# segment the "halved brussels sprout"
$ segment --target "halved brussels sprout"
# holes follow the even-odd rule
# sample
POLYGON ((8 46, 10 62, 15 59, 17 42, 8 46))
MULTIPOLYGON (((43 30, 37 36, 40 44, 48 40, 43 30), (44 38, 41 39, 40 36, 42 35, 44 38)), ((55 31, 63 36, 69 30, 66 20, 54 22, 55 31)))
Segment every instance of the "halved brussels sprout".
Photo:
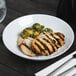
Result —
POLYGON ((21 37, 24 38, 26 38, 32 35, 33 35, 34 31, 32 28, 26 28, 26 30, 25 28, 21 34, 21 37))
POLYGON ((45 32, 47 32, 52 33, 53 31, 53 30, 49 28, 45 28, 44 25, 38 24, 40 23, 36 23, 34 24, 33 24, 32 28, 27 28, 22 31, 21 36, 23 38, 32 37, 33 38, 37 37, 40 33, 45 32))
POLYGON ((39 24, 40 23, 35 23, 34 25, 33 23, 33 27, 32 25, 33 29, 35 29, 37 31, 39 31, 43 30, 44 26, 39 24))
POLYGON ((45 32, 47 32, 52 33, 53 31, 53 30, 49 28, 45 28, 44 31, 45 32))
POLYGON ((35 31, 34 30, 33 38, 37 37, 40 33, 41 32, 35 31))

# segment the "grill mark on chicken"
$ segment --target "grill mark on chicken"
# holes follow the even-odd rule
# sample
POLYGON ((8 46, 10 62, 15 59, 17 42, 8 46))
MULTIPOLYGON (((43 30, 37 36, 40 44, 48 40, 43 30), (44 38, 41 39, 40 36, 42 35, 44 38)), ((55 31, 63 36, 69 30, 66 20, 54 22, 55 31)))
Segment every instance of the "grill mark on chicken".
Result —
POLYGON ((64 34, 63 34, 59 32, 55 32, 61 36, 62 36, 63 39, 65 37, 64 34))
POLYGON ((50 55, 48 51, 49 50, 44 50, 44 51, 48 57, 50 55))
POLYGON ((35 44, 40 50, 42 55, 46 55, 44 51, 42 50, 45 50, 40 47, 42 46, 40 46, 36 43, 35 44))
POLYGON ((57 35, 64 41, 64 38, 62 34, 60 33, 54 33, 57 35))
POLYGON ((51 34, 52 37, 56 39, 57 42, 60 47, 62 46, 59 40, 56 36, 57 35, 51 34))
POLYGON ((49 35, 45 32, 42 33, 46 35, 45 36, 51 40, 52 42, 53 38, 49 36, 51 35, 49 35))
POLYGON ((52 44, 48 39, 42 38, 49 43, 52 47, 54 52, 56 51, 54 46, 52 44))
POLYGON ((36 43, 35 42, 35 46, 37 46, 40 50, 40 51, 44 50, 36 43))
POLYGON ((50 40, 47 36, 46 38, 43 38, 47 40, 47 42, 51 43, 51 44, 55 51, 57 51, 58 47, 55 45, 55 41, 54 40, 50 40))
POLYGON ((54 34, 53 35, 54 37, 58 39, 60 45, 62 46, 64 43, 64 42, 58 35, 54 34))
POLYGON ((45 49, 43 45, 36 39, 36 42, 35 43, 39 45, 43 51, 45 49))
POLYGON ((53 49, 51 45, 46 41, 42 39, 39 40, 43 42, 42 43, 46 45, 46 46, 52 54, 53 50, 53 49))
POLYGON ((46 55, 47 55, 44 50, 44 53, 42 50, 41 54, 45 56, 46 55))
POLYGON ((51 54, 50 50, 48 48, 43 42, 38 39, 37 39, 45 48, 45 50, 48 50, 49 54, 51 54))
POLYGON ((37 52, 37 53, 41 54, 41 52, 39 48, 35 45, 35 41, 32 42, 33 47, 37 52))
POLYGON ((36 50, 39 54, 44 55, 49 55, 58 50, 58 48, 60 48, 64 43, 64 39, 63 41, 64 38, 62 33, 57 33, 59 34, 54 33, 50 33, 52 34, 44 32, 42 33, 34 39, 32 43, 32 47, 36 48, 35 49, 35 52, 36 50), (63 39, 62 40, 62 38, 63 38, 63 39))
POLYGON ((49 34, 45 32, 44 33, 52 42, 55 41, 55 46, 58 48, 62 47, 58 44, 58 42, 54 37, 49 34))
POLYGON ((52 48, 53 46, 54 51, 57 51, 58 48, 55 44, 55 40, 53 40, 47 36, 47 35, 43 33, 45 37, 42 39, 46 40, 45 39, 50 43, 51 43, 52 48))
POLYGON ((41 49, 40 50, 44 52, 43 54, 42 52, 43 56, 45 52, 45 55, 48 55, 49 52, 46 52, 44 47, 36 38, 36 42, 37 46, 41 49))

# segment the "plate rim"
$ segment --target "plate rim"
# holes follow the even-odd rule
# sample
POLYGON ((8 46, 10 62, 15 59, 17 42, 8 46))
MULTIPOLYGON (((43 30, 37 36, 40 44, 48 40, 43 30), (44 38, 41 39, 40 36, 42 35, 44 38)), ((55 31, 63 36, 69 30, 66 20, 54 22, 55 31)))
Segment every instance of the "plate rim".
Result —
POLYGON ((17 18, 13 20, 9 23, 7 25, 3 31, 2 35, 2 39, 5 46, 9 51, 10 52, 17 56, 18 56, 25 59, 33 60, 38 61, 42 61, 52 59, 57 57, 63 54, 67 51, 68 51, 68 48, 69 50, 72 45, 73 45, 75 37, 74 32, 72 28, 67 22, 62 19, 55 16, 50 15, 46 14, 28 14, 30 15, 25 15, 17 18), (4 31, 9 27, 7 26, 11 26, 9 25, 20 18, 28 16, 32 16, 33 15, 39 15, 50 16, 60 20, 68 25, 67 27, 71 30, 73 35, 73 39, 71 43, 66 50, 66 51, 65 51, 54 57, 50 58, 51 57, 44 59, 34 59, 21 56, 12 52, 9 48, 5 43, 4 38, 4 31))

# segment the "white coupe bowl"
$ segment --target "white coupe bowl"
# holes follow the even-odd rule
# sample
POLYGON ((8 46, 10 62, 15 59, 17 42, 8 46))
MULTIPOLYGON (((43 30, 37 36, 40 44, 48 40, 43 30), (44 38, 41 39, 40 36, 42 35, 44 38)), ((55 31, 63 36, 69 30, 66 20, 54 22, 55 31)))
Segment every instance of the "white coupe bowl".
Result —
POLYGON ((62 54, 68 50, 71 46, 73 44, 74 38, 74 33, 72 29, 69 25, 70 24, 68 24, 64 21, 56 17, 50 15, 38 14, 31 14, 33 15, 28 15, 18 18, 14 20, 8 24, 3 32, 3 37, 2 35, 3 41, 5 45, 9 50, 11 52, 18 56, 22 57, 23 58, 34 60, 47 60, 58 56, 62 54), (54 32, 60 32, 64 34, 65 36, 65 43, 62 47, 58 49, 58 51, 49 56, 42 56, 30 57, 26 55, 23 54, 20 50, 17 45, 17 40, 18 36, 24 28, 30 27, 35 23, 39 23, 45 25, 45 27, 47 27, 53 29, 54 32))

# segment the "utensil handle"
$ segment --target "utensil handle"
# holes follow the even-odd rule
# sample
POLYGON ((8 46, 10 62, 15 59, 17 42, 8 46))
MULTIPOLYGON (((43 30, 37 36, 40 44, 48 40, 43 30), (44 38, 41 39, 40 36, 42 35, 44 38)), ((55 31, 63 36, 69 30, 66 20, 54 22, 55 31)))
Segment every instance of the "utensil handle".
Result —
POLYGON ((68 62, 73 58, 71 58, 68 60, 57 68, 53 71, 46 76, 53 76, 60 70, 67 64, 68 64, 68 62))
POLYGON ((76 65, 73 66, 67 70, 59 74, 58 76, 64 76, 72 70, 76 65))

